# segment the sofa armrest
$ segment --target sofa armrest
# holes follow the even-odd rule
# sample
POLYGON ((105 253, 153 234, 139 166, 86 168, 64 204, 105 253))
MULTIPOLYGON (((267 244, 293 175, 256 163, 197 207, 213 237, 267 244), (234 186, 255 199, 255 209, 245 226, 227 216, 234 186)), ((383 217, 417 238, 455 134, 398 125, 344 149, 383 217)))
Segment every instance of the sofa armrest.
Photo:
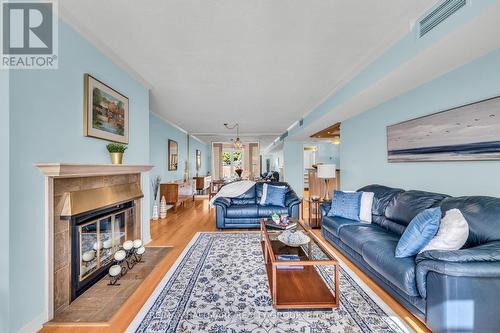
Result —
POLYGON ((434 260, 448 262, 489 262, 500 261, 500 241, 494 241, 471 248, 452 251, 447 251, 435 250, 425 251, 417 255, 416 260, 417 263, 426 260, 434 260))
POLYGON ((477 262, 451 262, 431 260, 424 260, 417 265, 417 283, 420 292, 422 284, 419 280, 424 276, 425 288, 426 308, 426 324, 433 332, 496 332, 500 326, 500 316, 498 316, 498 300, 500 296, 500 262, 481 261, 477 262))
POLYGON ((223 206, 225 208, 229 207, 231 204, 231 200, 228 198, 223 197, 219 197, 214 200, 213 205, 218 206, 223 206))
POLYGON ((296 205, 300 204, 300 200, 299 198, 293 190, 289 191, 288 191, 285 197, 285 206, 288 207, 293 206, 291 205, 296 205))
POLYGON ((327 201, 320 203, 321 218, 322 217, 326 215, 327 215, 331 208, 331 201, 327 201))
POLYGON ((500 279, 500 242, 496 241, 480 245, 472 248, 453 251, 440 251, 436 250, 426 251, 420 254, 416 258, 416 272, 417 286, 422 297, 427 297, 427 273, 434 272, 444 275, 460 277, 495 277, 500 279))

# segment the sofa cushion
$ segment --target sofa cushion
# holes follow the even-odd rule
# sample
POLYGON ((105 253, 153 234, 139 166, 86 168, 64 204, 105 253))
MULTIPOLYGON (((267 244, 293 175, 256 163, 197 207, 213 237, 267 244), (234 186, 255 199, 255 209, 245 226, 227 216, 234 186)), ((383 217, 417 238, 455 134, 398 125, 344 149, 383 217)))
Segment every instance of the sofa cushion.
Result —
POLYGON ((369 185, 357 190, 364 192, 374 192, 374 198, 372 208, 372 213, 375 215, 384 216, 387 205, 391 202, 393 198, 404 191, 403 189, 395 188, 379 185, 369 185))
POLYGON ((231 198, 231 205, 247 205, 256 204, 256 202, 254 198, 231 198))
POLYGON ((350 192, 334 191, 332 199, 331 208, 327 215, 330 216, 336 216, 354 220, 359 221, 360 209, 362 192, 350 192))
POLYGON ((331 232, 335 235, 333 236, 339 237, 339 230, 345 226, 354 225, 360 225, 361 223, 362 222, 355 221, 353 220, 340 217, 324 216, 322 219, 322 228, 326 228, 331 232))
POLYGON ((284 182, 275 181, 271 182, 257 182, 255 186, 255 195, 258 203, 259 202, 260 202, 263 192, 263 185, 266 184, 277 186, 287 186, 288 190, 287 194, 292 191, 293 191, 288 183, 284 182))
POLYGON ((231 204, 238 205, 245 205, 254 204, 256 203, 255 198, 255 185, 248 190, 244 193, 235 198, 231 198, 231 204))
POLYGON ((405 293, 410 296, 418 296, 420 295, 417 288, 415 269, 416 267, 414 257, 396 258, 394 255, 397 243, 397 240, 369 240, 363 245, 362 252, 363 259, 376 271, 395 286, 405 293))
POLYGON ((288 191, 288 186, 279 186, 264 184, 263 187, 263 193, 260 200, 259 205, 267 205, 285 207, 285 196, 288 191))
POLYGON ((258 217, 265 217, 269 218, 274 214, 289 214, 289 212, 288 207, 274 206, 270 205, 264 206, 260 206, 259 204, 258 209, 258 217))
POLYGON ((384 216, 372 215, 372 223, 378 224, 380 226, 385 229, 395 233, 399 235, 402 235, 405 230, 406 226, 397 223, 388 219, 384 216))
POLYGON ((371 241, 393 240, 397 242, 399 238, 396 234, 390 232, 374 224, 367 224, 359 223, 358 225, 354 225, 346 226, 342 227, 339 232, 339 238, 350 247, 361 255, 362 249, 364 243, 371 241))
POLYGON ((441 217, 441 211, 440 207, 426 209, 415 216, 412 220, 399 240, 396 249, 396 257, 401 258, 415 256, 423 248, 427 245, 436 234, 439 228, 441 217))
POLYGON ((469 228, 469 235, 465 247, 473 247, 488 242, 500 240, 500 198, 481 196, 470 196, 468 197, 464 197, 448 198, 444 200, 441 205, 442 212, 445 212, 451 209, 455 208, 459 209, 467 221, 469 228))
POLYGON ((251 217, 253 218, 258 216, 258 205, 256 204, 242 204, 238 205, 232 205, 226 208, 226 217, 231 218, 244 218, 251 217))
POLYGON ((426 209, 439 206, 442 200, 448 197, 447 195, 420 191, 411 190, 402 193, 395 197, 387 207, 384 215, 389 219, 397 223, 404 225, 408 225, 413 218, 421 212, 426 209))

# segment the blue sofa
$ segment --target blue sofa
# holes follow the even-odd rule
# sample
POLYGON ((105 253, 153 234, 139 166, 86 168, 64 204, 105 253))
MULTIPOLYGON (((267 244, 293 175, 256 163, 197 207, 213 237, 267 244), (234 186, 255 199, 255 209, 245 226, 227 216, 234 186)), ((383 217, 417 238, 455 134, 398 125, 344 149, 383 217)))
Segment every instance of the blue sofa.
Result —
POLYGON ((260 218, 269 217, 274 214, 287 214, 292 217, 298 218, 299 214, 299 208, 300 200, 288 183, 282 182, 267 182, 267 184, 282 186, 287 186, 288 190, 285 197, 285 207, 275 206, 262 206, 258 204, 262 195, 263 183, 259 182, 245 193, 235 198, 218 197, 214 202, 216 209, 216 225, 218 229, 231 228, 256 228, 260 227, 260 218))
POLYGON ((367 224, 342 218, 325 216, 331 207, 328 203, 321 204, 322 218, 322 233, 326 239, 411 312, 422 319, 435 332, 500 332, 500 216, 500 198, 480 196, 460 197, 451 197, 446 195, 413 190, 409 191, 377 185, 370 185, 358 190, 376 193, 372 208, 373 223, 367 224), (443 214, 449 209, 456 208, 460 210, 469 224, 469 236, 464 248, 456 251, 427 251, 410 258, 396 258, 394 254, 397 243, 409 222, 423 209, 441 206, 443 214))

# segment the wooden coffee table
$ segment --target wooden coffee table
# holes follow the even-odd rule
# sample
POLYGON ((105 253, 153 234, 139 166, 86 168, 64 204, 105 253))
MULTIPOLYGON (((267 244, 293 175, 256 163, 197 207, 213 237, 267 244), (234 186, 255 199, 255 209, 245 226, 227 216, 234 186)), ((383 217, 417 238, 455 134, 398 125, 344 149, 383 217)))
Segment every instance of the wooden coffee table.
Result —
POLYGON ((261 239, 266 267, 272 296, 273 307, 277 309, 311 309, 334 308, 339 306, 339 264, 337 260, 323 245, 319 240, 302 221, 297 221, 297 227, 291 230, 300 230, 310 237, 311 241, 307 244, 300 247, 291 247, 281 242, 277 237, 284 231, 266 226, 265 219, 260 219, 261 239), (329 265, 334 266, 333 286, 329 287, 315 266, 322 266, 329 265), (299 255, 298 261, 279 260, 279 255, 299 255))

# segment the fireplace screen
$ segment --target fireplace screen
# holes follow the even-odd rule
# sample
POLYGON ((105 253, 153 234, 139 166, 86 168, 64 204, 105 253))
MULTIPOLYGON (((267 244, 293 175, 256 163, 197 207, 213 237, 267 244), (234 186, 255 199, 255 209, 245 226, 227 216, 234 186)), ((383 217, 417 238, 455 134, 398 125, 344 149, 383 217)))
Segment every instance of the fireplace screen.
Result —
POLYGON ((80 242, 80 282, 101 267, 111 263, 115 252, 119 249, 120 244, 124 243, 127 232, 125 221, 125 211, 115 215, 111 215, 79 226, 80 242))
POLYGON ((110 209, 94 212, 73 220, 72 263, 73 261, 72 284, 72 300, 78 296, 89 287, 104 275, 109 267, 113 262, 114 254, 127 239, 133 239, 134 230, 128 230, 127 226, 131 227, 132 221, 134 217, 133 205, 129 203, 110 209))

